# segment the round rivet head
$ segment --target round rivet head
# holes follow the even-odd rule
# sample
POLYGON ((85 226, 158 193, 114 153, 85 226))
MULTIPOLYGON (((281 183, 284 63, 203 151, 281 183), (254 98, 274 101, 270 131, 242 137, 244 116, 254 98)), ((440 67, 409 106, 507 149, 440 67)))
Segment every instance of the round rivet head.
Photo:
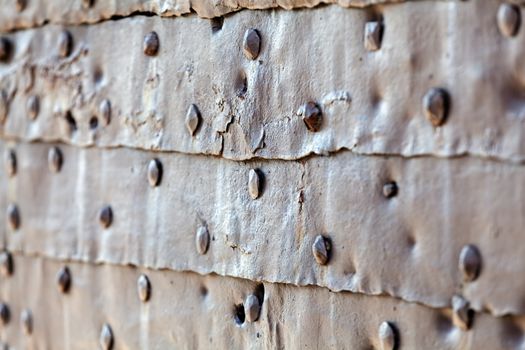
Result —
POLYGON ((316 237, 312 246, 312 252, 314 257, 316 261, 319 265, 325 265, 328 263, 329 259, 329 254, 331 247, 330 242, 326 238, 321 235, 316 236, 316 237))
POLYGON ((248 187, 248 191, 250 195, 251 198, 255 200, 256 199, 260 196, 261 185, 261 181, 259 171, 256 169, 251 169, 249 172, 248 187))
POLYGON ((309 102, 304 105, 302 109, 303 121, 309 131, 316 132, 321 129, 322 121, 322 114, 321 110, 317 104, 313 102, 309 102))
POLYGON ((99 341, 100 346, 102 350, 110 350, 112 349, 114 340, 113 339, 113 334, 111 328, 108 324, 104 324, 102 327, 100 334, 99 341))
POLYGON ((110 125, 109 124, 111 120, 111 104, 109 100, 105 99, 100 102, 99 107, 99 114, 100 118, 102 121, 104 126, 110 125))
POLYGON ((192 137, 195 133, 200 123, 201 118, 200 113, 196 105, 192 104, 191 104, 187 112, 185 122, 187 129, 192 137))
POLYGON ((7 118, 9 105, 7 94, 5 91, 6 90, 1 90, 0 93, 0 122, 3 123, 4 123, 7 118))
POLYGON ((520 9, 518 6, 511 4, 504 4, 506 3, 500 5, 497 15, 497 19, 498 27, 502 35, 509 37, 515 36, 518 32, 520 27, 521 21, 521 14, 520 9))
POLYGON ((63 158, 62 153, 58 147, 51 147, 48 152, 48 166, 50 171, 56 173, 60 172, 63 162, 63 158))
POLYGON ((39 113, 40 104, 39 103, 39 97, 34 95, 29 97, 26 104, 26 108, 28 116, 31 120, 35 120, 37 117, 39 113))
POLYGON ((8 305, 4 303, 0 303, 0 321, 3 326, 7 325, 9 323, 10 317, 10 311, 8 305))
POLYGON ((381 45, 383 28, 382 23, 376 21, 366 22, 365 29, 365 35, 364 37, 365 49, 369 51, 376 51, 380 49, 381 45))
POLYGON ((423 107, 425 115, 435 128, 436 127, 443 125, 447 119, 449 107, 449 98, 448 94, 444 89, 438 88, 432 88, 427 92, 423 98, 423 107))
POLYGON ((137 281, 137 287, 139 299, 143 302, 147 302, 149 300, 151 291, 151 287, 150 282, 147 276, 145 275, 140 275, 137 281))
POLYGON ((5 166, 6 172, 9 177, 13 177, 16 173, 17 169, 17 165, 16 154, 13 149, 10 149, 6 151, 5 158, 5 166))
POLYGON ((463 247, 460 253, 459 260, 459 268, 463 275, 463 280, 466 282, 471 282, 477 279, 480 273, 481 269, 482 262, 481 255, 479 251, 476 246, 470 244, 463 247))
POLYGON ((397 339, 396 341, 397 336, 396 331, 394 327, 391 323, 385 321, 380 324, 378 331, 378 335, 380 347, 380 350, 392 350, 396 349, 397 343, 397 339))
POLYGON ((66 293, 69 291, 71 284, 72 279, 70 269, 66 266, 64 266, 58 271, 57 276, 57 284, 58 288, 61 293, 66 293))
POLYGON ((261 40, 259 33, 256 29, 249 29, 244 33, 243 44, 243 50, 244 54, 247 58, 251 60, 255 60, 258 56, 260 52, 261 40))
POLYGON ((453 316, 452 320, 454 325, 462 330, 467 331, 471 327, 474 317, 474 313, 472 309, 470 309, 470 303, 465 299, 461 296, 455 295, 452 299, 452 306, 453 316))
POLYGON ((13 46, 11 42, 8 38, 4 37, 0 37, 0 61, 4 62, 8 61, 11 56, 13 46))
POLYGON ((20 215, 19 210, 16 204, 9 204, 7 208, 7 214, 9 226, 12 230, 17 230, 20 226, 20 215))
POLYGON ((143 46, 144 53, 149 56, 153 56, 157 55, 159 47, 159 39, 157 33, 153 31, 147 34, 144 39, 143 46))
POLYGON ((71 54, 73 47, 73 38, 70 32, 66 30, 64 30, 60 33, 59 37, 58 48, 58 53, 61 58, 65 58, 69 56, 71 54))
POLYGON ((153 159, 149 162, 148 167, 148 181, 151 187, 155 187, 159 185, 161 181, 163 169, 162 168, 162 163, 157 159, 153 159))
POLYGON ((383 194, 385 198, 392 198, 396 196, 398 192, 398 187, 396 183, 397 182, 388 182, 383 185, 383 194))
POLYGON ((100 210, 99 215, 99 222, 102 228, 106 229, 107 228, 112 224, 113 219, 113 215, 111 207, 106 205, 100 210))
POLYGON ((257 321, 259 317, 261 307, 259 299, 254 295, 252 294, 247 296, 244 303, 245 317, 247 321, 251 323, 257 321))
POLYGON ((11 276, 13 273, 13 265, 14 267, 12 256, 8 251, 4 251, 0 252, 0 273, 4 276, 11 276))
POLYGON ((200 227, 199 227, 196 233, 195 239, 196 247, 197 252, 202 255, 206 254, 207 251, 209 247, 210 237, 209 233, 206 227, 202 226, 200 227))
POLYGON ((24 309, 21 313, 20 318, 21 326, 23 330, 26 335, 30 335, 32 333, 33 329, 33 320, 31 311, 28 309, 24 309))

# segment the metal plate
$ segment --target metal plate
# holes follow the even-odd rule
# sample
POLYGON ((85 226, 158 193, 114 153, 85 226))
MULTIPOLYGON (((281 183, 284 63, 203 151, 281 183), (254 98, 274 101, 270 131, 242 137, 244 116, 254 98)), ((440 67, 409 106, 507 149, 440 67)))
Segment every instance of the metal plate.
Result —
POLYGON ((9 97, 9 113, 3 132, 5 137, 27 140, 61 140, 77 145, 118 146, 214 155, 240 160, 256 157, 290 159, 348 149, 361 154, 387 154, 409 157, 429 154, 444 157, 470 155, 522 162, 525 154, 523 131, 524 114, 522 57, 524 29, 511 39, 499 33, 496 18, 499 1, 474 1, 462 2, 422 1, 382 7, 379 12, 328 6, 305 11, 242 11, 226 18, 220 30, 214 30, 208 21, 191 16, 174 19, 137 17, 69 28, 74 42, 73 53, 66 59, 58 59, 58 42, 62 28, 53 26, 18 32, 10 36, 15 44, 16 52, 11 63, 0 68, 1 85, 9 97), (435 128, 424 116, 422 98, 433 87, 445 88, 451 96, 451 108, 446 124, 435 128), (324 118, 320 132, 309 132, 297 112, 307 101, 316 101, 322 109, 324 118), (381 18, 385 22, 380 51, 366 52, 363 41, 365 22, 381 18), (248 28, 257 28, 261 35, 261 53, 255 62, 244 58, 241 39, 248 28), (90 122, 104 99, 111 100, 112 118, 110 125, 91 130, 90 122), (190 104, 196 104, 202 117, 201 127, 192 137, 184 122, 190 104), (144 56, 142 45, 144 35, 153 30, 158 33, 160 45, 157 57, 144 56), (40 97, 40 114, 34 122, 27 117, 27 100, 32 94, 40 97))

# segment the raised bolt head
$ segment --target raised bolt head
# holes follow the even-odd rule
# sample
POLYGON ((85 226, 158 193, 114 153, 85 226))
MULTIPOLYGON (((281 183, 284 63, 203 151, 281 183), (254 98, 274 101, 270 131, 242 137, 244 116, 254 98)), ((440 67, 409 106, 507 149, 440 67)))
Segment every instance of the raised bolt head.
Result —
POLYGON ((99 107, 99 114, 100 118, 102 121, 104 126, 110 125, 109 124, 111 120, 111 104, 109 100, 105 99, 100 102, 99 107))
POLYGON ((13 271, 13 262, 12 255, 7 251, 4 251, 0 252, 0 273, 4 276, 8 276, 12 275, 13 271))
POLYGON ((312 246, 312 252, 316 261, 320 265, 326 265, 329 260, 329 255, 331 248, 330 242, 326 238, 321 235, 317 235, 312 246))
POLYGON ((243 50, 244 54, 247 58, 251 60, 255 60, 258 56, 260 52, 261 40, 259 33, 256 29, 249 29, 244 33, 243 44, 243 50))
POLYGON ((210 237, 209 233, 206 227, 204 226, 200 226, 196 232, 196 236, 195 240, 197 252, 202 255, 206 254, 207 251, 209 247, 210 237))
POLYGON ((303 106, 302 110, 303 120, 308 130, 315 132, 319 131, 321 127, 322 123, 322 114, 321 110, 317 104, 313 102, 308 102, 303 106))
POLYGON ((26 104, 26 108, 28 116, 31 120, 35 120, 37 117, 39 113, 39 97, 34 95, 29 97, 26 104))
POLYGON ((10 317, 10 311, 8 305, 4 303, 0 303, 0 320, 1 324, 5 326, 6 325, 9 323, 10 317))
POLYGON ((159 39, 157 33, 153 31, 149 33, 144 37, 143 46, 144 53, 149 56, 153 56, 157 55, 159 47, 159 39))
POLYGON ((28 309, 24 309, 21 313, 20 318, 21 326, 23 330, 26 335, 30 335, 32 333, 33 329, 33 320, 31 311, 28 309))
POLYGON ((250 195, 251 198, 255 200, 256 199, 260 196, 261 186, 261 181, 259 171, 258 169, 250 169, 249 173, 248 186, 248 191, 250 195))
POLYGON ((397 333, 394 327, 391 323, 385 321, 381 323, 378 330, 378 334, 380 347, 380 350, 394 350, 397 345, 397 333))
POLYGON ((6 172, 9 177, 13 177, 16 173, 17 169, 17 165, 16 154, 14 150, 10 149, 6 151, 5 156, 5 166, 6 172))
POLYGON ((58 147, 51 147, 48 152, 48 166, 51 172, 57 173, 60 172, 63 162, 63 158, 62 153, 58 147))
POLYGON ((449 110, 449 102, 450 104, 448 93, 444 89, 438 88, 432 88, 427 92, 423 98, 423 107, 425 115, 429 120, 433 126, 437 127, 443 125, 447 118, 449 110))
POLYGON ((0 40, 0 61, 4 62, 8 61, 11 56, 12 50, 12 45, 11 41, 7 38, 5 37, 1 37, 0 40))
POLYGON ((7 208, 7 213, 8 221, 9 225, 12 230, 17 230, 20 226, 20 215, 19 210, 16 204, 9 204, 7 208))
POLYGON ((388 182, 383 185, 383 194, 385 198, 392 198, 396 196, 398 192, 398 187, 396 183, 397 182, 388 182))
POLYGON ((470 308, 470 303, 461 296, 455 295, 452 299, 453 318, 452 320, 454 325, 462 330, 467 331, 471 327, 473 320, 474 316, 474 312, 470 308))
POLYGON ((57 283, 59 291, 63 293, 67 293, 69 291, 71 284, 71 280, 72 280, 70 271, 68 267, 64 266, 58 271, 57 276, 57 283))
POLYGON ((463 275, 463 280, 466 282, 471 282, 477 279, 481 270, 482 261, 480 253, 476 246, 470 244, 463 247, 460 253, 459 260, 459 268, 463 275))
POLYGON ((159 185, 161 181, 163 169, 162 168, 162 163, 157 159, 153 159, 149 162, 148 167, 148 169, 147 174, 149 183, 151 187, 155 187, 159 185))
POLYGON ((106 229, 107 228, 112 224, 113 216, 112 210, 110 206, 106 205, 99 212, 99 222, 102 228, 106 229))
POLYGON ((104 324, 102 327, 99 338, 99 343, 102 350, 110 350, 112 349, 114 340, 113 339, 113 334, 111 328, 108 324, 104 324))
POLYGON ((511 37, 515 36, 518 32, 520 27, 521 21, 521 14, 520 9, 517 5, 503 3, 500 6, 497 13, 497 19, 498 27, 502 35, 507 37, 511 37))
POLYGON ((64 30, 59 34, 58 51, 59 57, 64 58, 68 57, 71 53, 73 48, 73 38, 70 32, 66 30, 64 30))
POLYGON ((257 321, 259 317, 261 307, 259 299, 255 295, 251 294, 246 297, 244 304, 244 307, 245 317, 247 321, 251 323, 257 321))
POLYGON ((187 112, 185 122, 187 129, 192 137, 195 133, 200 123, 200 119, 201 119, 200 113, 196 105, 192 104, 191 104, 187 112))
POLYGON ((137 287, 139 298, 142 302, 146 302, 149 300, 151 291, 151 287, 150 282, 147 276, 145 275, 140 275, 137 281, 137 287))
POLYGON ((372 21, 365 24, 365 30, 364 41, 365 49, 369 51, 376 51, 380 49, 381 45, 383 31, 383 27, 382 23, 376 21, 372 21))

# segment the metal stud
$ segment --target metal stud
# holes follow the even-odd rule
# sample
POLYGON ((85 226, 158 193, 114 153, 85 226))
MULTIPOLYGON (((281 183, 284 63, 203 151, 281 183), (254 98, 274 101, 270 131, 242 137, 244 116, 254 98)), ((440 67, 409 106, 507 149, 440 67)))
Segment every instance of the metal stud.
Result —
POLYGON ((13 177, 16 173, 17 169, 17 163, 16 154, 14 150, 10 149, 6 151, 5 158, 5 166, 6 172, 9 177, 13 177))
POLYGON ((303 120, 308 130, 315 132, 319 131, 321 127, 322 123, 322 113, 320 107, 315 103, 310 101, 303 106, 302 109, 303 120))
POLYGON ((4 303, 0 303, 0 321, 3 326, 7 325, 9 323, 10 317, 10 311, 8 305, 4 303))
POLYGON ((396 183, 397 182, 388 182, 383 185, 383 194, 385 198, 392 198, 396 196, 398 192, 398 187, 396 183))
POLYGON ((155 187, 159 185, 161 181, 163 172, 162 163, 157 159, 153 159, 149 162, 148 167, 148 180, 151 187, 155 187))
POLYGON ((396 331, 394 327, 391 323, 385 321, 381 323, 378 330, 378 334, 380 347, 380 350, 393 350, 397 347, 397 342, 396 340, 397 336, 396 331))
POLYGON ((12 50, 12 46, 13 46, 11 42, 8 38, 4 37, 0 37, 0 61, 4 62, 8 61, 11 56, 12 50))
POLYGON ((459 260, 459 268, 463 275, 463 280, 466 282, 471 282, 477 279, 479 275, 481 268, 482 261, 480 253, 476 246, 470 244, 463 247, 460 253, 459 260))
POLYGON ((251 60, 255 60, 258 56, 260 52, 261 40, 259 33, 256 29, 248 29, 245 33, 243 40, 243 50, 244 54, 247 58, 251 60))
POLYGON ((471 326, 473 321, 474 313, 470 308, 470 303, 465 299, 461 296, 455 295, 452 299, 453 318, 452 319, 454 325, 462 330, 467 331, 471 326))
POLYGON ((33 95, 28 98, 26 105, 27 112, 28 116, 31 120, 35 120, 37 117, 39 113, 39 106, 40 108, 39 100, 38 96, 33 95))
POLYGON ((500 5, 497 15, 497 19, 498 27, 502 35, 507 37, 511 37, 515 36, 518 32, 521 24, 521 15, 520 8, 516 5, 504 3, 500 5))
POLYGON ((151 287, 150 282, 147 276, 143 274, 141 275, 140 275, 137 281, 137 287, 139 298, 142 302, 146 302, 149 300, 151 291, 151 287))
POLYGON ((321 235, 316 236, 316 237, 312 246, 312 251, 315 259, 319 265, 325 265, 328 263, 329 259, 329 253, 331 249, 330 241, 321 235))
POLYGON ((259 300, 255 295, 251 294, 246 297, 244 304, 244 307, 245 317, 247 321, 251 323, 257 321, 259 317, 260 313, 261 306, 259 300))
POLYGON ((188 130, 192 137, 195 133, 200 123, 201 118, 200 113, 196 105, 195 104, 191 104, 187 111, 185 123, 188 130))
POLYGON ((112 330, 110 326, 106 323, 102 327, 99 338, 99 343, 102 350, 111 350, 114 342, 112 330))
POLYGON ((206 227, 204 226, 200 226, 196 232, 196 236, 195 240, 197 252, 202 255, 206 254, 207 251, 209 247, 210 237, 209 233, 206 227))
POLYGON ((5 90, 1 90, 0 93, 0 122, 3 123, 4 123, 7 118, 8 112, 9 104, 6 91, 5 90))
POLYGON ((8 205, 7 209, 7 213, 8 221, 9 225, 12 230, 17 230, 20 226, 20 214, 17 205, 12 203, 8 205))
POLYGON ((12 256, 8 251, 4 251, 0 252, 0 273, 4 276, 9 276, 13 274, 13 265, 14 267, 12 256))
POLYGON ((250 169, 249 173, 248 186, 248 191, 252 199, 257 199, 260 195, 261 185, 261 181, 258 169, 250 169))
POLYGON ((149 56, 153 56, 157 55, 159 47, 159 39, 157 33, 153 31, 147 34, 144 39, 143 46, 144 53, 149 56))
POLYGON ((57 282, 58 288, 61 293, 66 293, 69 291, 71 284, 71 280, 72 280, 70 271, 68 267, 64 266, 58 271, 57 276, 57 282))
POLYGON ((444 89, 438 88, 432 88, 427 92, 423 98, 423 106, 424 112, 426 116, 432 124, 435 128, 444 124, 447 118, 449 109, 449 98, 448 94, 444 89))
POLYGON ((23 330, 26 335, 30 335, 32 333, 33 329, 33 319, 31 311, 28 309, 24 309, 21 313, 20 318, 21 326, 23 330))
POLYGON ((70 32, 66 30, 63 30, 60 34, 59 38, 58 47, 58 53, 61 58, 65 58, 69 56, 71 54, 73 47, 73 38, 70 32))
POLYGON ((381 45, 383 30, 383 26, 381 22, 376 21, 366 22, 365 29, 364 41, 365 49, 369 51, 376 51, 380 49, 381 45))
POLYGON ((51 172, 57 173, 60 172, 63 162, 63 158, 62 153, 58 147, 51 147, 48 152, 48 166, 51 172))
POLYGON ((106 205, 100 210, 99 215, 99 222, 102 228, 106 229, 107 228, 112 224, 113 219, 113 215, 112 210, 110 206, 106 205))
POLYGON ((111 120, 111 102, 107 99, 105 99, 100 102, 99 107, 99 114, 104 126, 110 125, 109 124, 111 120))

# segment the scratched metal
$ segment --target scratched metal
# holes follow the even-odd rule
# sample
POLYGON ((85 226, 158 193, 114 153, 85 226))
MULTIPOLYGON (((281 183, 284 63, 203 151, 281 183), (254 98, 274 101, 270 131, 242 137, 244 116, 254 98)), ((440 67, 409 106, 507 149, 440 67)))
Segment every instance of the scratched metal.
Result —
POLYGON ((335 291, 345 290, 369 294, 387 294, 436 307, 449 306, 453 294, 463 294, 476 310, 487 310, 496 315, 525 313, 523 298, 525 294, 525 246, 519 243, 525 222, 523 181, 525 170, 523 166, 470 158, 443 159, 359 156, 347 151, 328 157, 313 157, 301 162, 281 161, 236 162, 214 157, 120 149, 78 148, 58 144, 64 157, 60 173, 49 171, 47 161, 48 150, 55 144, 23 144, 11 144, 18 156, 18 171, 15 179, 3 180, 8 202, 17 204, 21 215, 20 229, 6 232, 8 250, 58 258, 193 271, 203 274, 214 273, 270 282, 325 286, 335 291), (479 248, 482 264, 478 279, 464 284, 464 271, 460 266, 460 253, 467 243, 479 248), (311 249, 317 235, 323 235, 331 243, 327 266, 318 265, 311 249), (159 187, 151 187, 148 177, 149 162, 156 157, 163 165, 163 177, 159 187), (250 195, 249 172, 254 168, 259 169, 264 178, 257 200, 250 195), (205 226, 211 238, 206 253, 202 255, 196 245, 196 233, 205 226), (99 212, 106 204, 112 207, 112 224, 105 228, 99 224, 99 212), (395 197, 385 198, 382 185, 395 180, 399 189, 395 197))
POLYGON ((86 26, 68 27, 73 37, 73 51, 69 57, 60 59, 58 41, 63 28, 50 25, 7 35, 17 49, 10 63, 0 65, 0 84, 9 102, 7 119, 3 128, 4 137, 28 140, 60 140, 77 145, 118 146, 223 156, 232 159, 264 158, 297 159, 313 153, 323 154, 349 148, 356 153, 413 156, 429 154, 443 157, 471 155, 517 161, 525 160, 525 140, 522 127, 525 120, 524 80, 525 28, 521 28, 515 37, 506 37, 499 31, 496 19, 500 1, 418 1, 381 7, 378 13, 368 9, 346 9, 339 6, 326 6, 303 11, 241 11, 225 18, 222 26, 192 15, 174 19, 138 16, 86 26), (425 115, 422 98, 433 88, 446 89, 451 101, 450 110, 443 126, 434 126, 425 115), (366 22, 382 18, 384 27, 380 50, 371 52, 366 50, 364 40, 366 22), (310 100, 322 108, 322 124, 318 132, 309 131, 298 112, 310 100), (248 28, 256 28, 261 36, 261 49, 257 60, 247 59, 243 52, 243 37, 248 28), (157 56, 145 56, 142 48, 144 37, 153 30, 158 34, 160 44, 157 56), (34 121, 26 115, 27 99, 34 94, 40 96, 40 113, 34 121), (197 130, 189 132, 185 117, 194 103, 202 119, 197 130), (112 103, 110 125, 103 126, 99 105, 106 99, 112 103))
POLYGON ((264 291, 257 282, 213 275, 203 276, 187 272, 159 271, 120 266, 67 263, 73 277, 69 294, 62 294, 56 288, 54 276, 63 266, 63 262, 33 257, 16 256, 14 260, 19 269, 14 276, 0 285, 0 298, 9 306, 12 318, 8 324, 0 328, 0 340, 15 349, 96 349, 99 343, 99 334, 104 324, 109 324, 113 337, 113 349, 207 349, 380 349, 380 325, 386 321, 393 326, 397 334, 398 349, 518 349, 523 347, 524 316, 495 318, 486 314, 476 314, 472 329, 466 333, 452 325, 451 309, 433 309, 392 298, 344 293, 331 293, 328 289, 314 287, 300 288, 288 285, 264 283, 264 291), (263 301, 258 321, 238 324, 235 318, 236 306, 242 306, 247 296, 257 291, 263 301), (151 298, 147 303, 141 302, 136 289, 136 280, 142 274, 147 275, 151 285, 151 298), (32 317, 32 335, 26 335, 19 324, 21 310, 30 310, 32 317))

